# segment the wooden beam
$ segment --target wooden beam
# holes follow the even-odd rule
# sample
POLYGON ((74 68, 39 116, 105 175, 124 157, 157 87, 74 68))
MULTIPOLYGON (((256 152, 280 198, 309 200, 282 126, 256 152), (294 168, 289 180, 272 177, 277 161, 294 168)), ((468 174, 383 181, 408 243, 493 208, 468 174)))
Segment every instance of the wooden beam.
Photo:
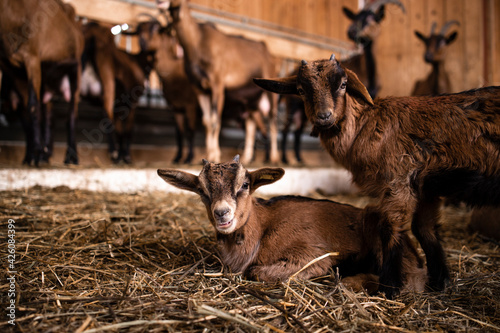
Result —
MULTIPOLYGON (((281 37, 267 33, 264 29, 249 29, 228 24, 222 22, 217 20, 215 23, 218 28, 225 33, 232 34, 242 35, 249 39, 263 41, 267 44, 272 54, 279 57, 289 59, 313 59, 328 58, 333 52, 340 58, 344 58, 356 51, 350 50, 344 46, 332 45, 330 48, 327 43, 317 46, 321 43, 305 43, 300 41, 297 36, 290 35, 290 38, 281 37)), ((154 16, 158 14, 157 9, 116 0, 64 0, 73 5, 78 15, 102 22, 114 24, 119 24, 123 23, 134 24, 138 22, 140 13, 147 13, 154 16)), ((204 15, 199 11, 192 10, 193 16, 206 18, 207 20, 211 20, 210 16, 204 15)))

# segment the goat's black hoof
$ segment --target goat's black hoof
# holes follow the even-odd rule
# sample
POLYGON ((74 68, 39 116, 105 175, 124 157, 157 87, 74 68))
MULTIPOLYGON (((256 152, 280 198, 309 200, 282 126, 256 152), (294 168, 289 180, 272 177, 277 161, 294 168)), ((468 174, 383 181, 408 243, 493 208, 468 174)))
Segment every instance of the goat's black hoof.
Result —
POLYGON ((124 163, 129 165, 132 164, 132 160, 130 155, 125 155, 127 156, 123 156, 122 160, 124 163))
POLYGON ((68 165, 70 164, 77 165, 79 164, 79 160, 78 155, 74 152, 67 151, 65 156, 64 163, 64 164, 68 165))
POLYGON ((188 156, 184 161, 183 163, 186 164, 191 164, 193 159, 193 156, 188 156))
POLYGON ((450 280, 449 278, 445 278, 438 281, 434 281, 430 280, 428 285, 428 289, 431 291, 437 292, 442 291, 449 286, 450 286, 450 280))
POLYGON ((379 292, 385 294, 386 298, 390 300, 394 298, 394 296, 398 293, 399 289, 395 287, 380 285, 379 288, 379 292))
POLYGON ((284 164, 288 165, 289 163, 288 159, 285 157, 284 156, 281 160, 283 164, 284 164))

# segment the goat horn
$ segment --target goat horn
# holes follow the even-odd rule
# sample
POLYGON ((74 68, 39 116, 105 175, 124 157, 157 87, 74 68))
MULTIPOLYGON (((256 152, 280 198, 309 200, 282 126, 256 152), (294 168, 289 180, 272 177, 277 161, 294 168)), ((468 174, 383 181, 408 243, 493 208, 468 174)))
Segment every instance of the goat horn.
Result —
POLYGON ((449 28, 454 24, 460 26, 460 23, 456 20, 449 20, 451 21, 447 21, 443 26, 440 32, 440 35, 444 35, 449 28))
POLYGON ((332 53, 332 54, 329 60, 332 61, 336 60, 335 59, 335 54, 332 53))
POLYGON ((373 2, 369 5, 364 7, 366 7, 365 9, 371 10, 372 12, 376 12, 381 6, 391 3, 396 5, 400 7, 404 14, 405 13, 406 13, 404 5, 398 0, 381 0, 373 2))
POLYGON ((309 63, 305 60, 302 60, 301 62, 302 66, 305 66, 309 63))
POLYGON ((206 159, 202 159, 202 162, 203 166, 207 165, 209 163, 206 159))
POLYGON ((240 161, 240 157, 238 153, 233 159, 234 162, 239 163, 240 161))
POLYGON ((430 36, 431 34, 432 36, 435 32, 435 28, 436 30, 437 23, 434 21, 431 26, 430 36))

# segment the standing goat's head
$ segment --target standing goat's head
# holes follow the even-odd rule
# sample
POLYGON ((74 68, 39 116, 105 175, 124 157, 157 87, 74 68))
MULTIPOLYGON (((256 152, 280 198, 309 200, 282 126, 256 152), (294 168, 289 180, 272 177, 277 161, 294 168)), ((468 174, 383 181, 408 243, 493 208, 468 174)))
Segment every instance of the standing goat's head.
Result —
POLYGON ((421 32, 415 31, 415 35, 421 40, 425 43, 426 49, 424 55, 424 61, 431 64, 438 63, 444 60, 447 46, 455 40, 457 36, 457 32, 456 31, 446 36, 445 35, 447 31, 453 24, 460 25, 459 21, 453 20, 445 23, 439 33, 435 33, 436 23, 434 22, 431 27, 431 31, 428 37, 424 36, 421 32))
POLYGON ((255 83, 264 89, 281 94, 295 94, 300 96, 304 102, 306 114, 308 118, 314 126, 316 130, 324 130, 339 126, 340 122, 344 119, 346 110, 346 95, 348 94, 356 98, 360 98, 366 103, 373 105, 373 102, 366 88, 360 81, 355 73, 344 67, 336 60, 333 54, 329 60, 321 60, 308 62, 303 59, 297 75, 284 78, 268 79, 254 79, 255 83))
POLYGON ((252 202, 251 195, 258 187, 276 182, 284 175, 284 170, 280 168, 262 168, 251 172, 245 169, 239 161, 238 154, 232 161, 224 163, 213 163, 203 160, 203 168, 199 176, 175 169, 158 169, 158 175, 168 183, 181 189, 198 193, 206 207, 209 219, 219 233, 230 234, 243 226, 248 219, 252 208, 252 202))
POLYGON ((352 22, 348 29, 348 37, 357 44, 366 45, 370 44, 378 35, 380 31, 380 23, 385 15, 385 4, 392 3, 398 5, 405 13, 405 8, 401 2, 397 0, 379 0, 377 1, 367 2, 363 9, 356 14, 346 7, 343 7, 343 12, 352 22))

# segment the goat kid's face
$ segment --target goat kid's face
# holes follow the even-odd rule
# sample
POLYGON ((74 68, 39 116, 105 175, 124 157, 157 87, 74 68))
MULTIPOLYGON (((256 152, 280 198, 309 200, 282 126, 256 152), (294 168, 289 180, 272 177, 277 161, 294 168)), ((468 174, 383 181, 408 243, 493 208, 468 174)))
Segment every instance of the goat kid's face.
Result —
POLYGON ((339 62, 333 56, 328 60, 321 60, 309 62, 303 60, 299 70, 298 75, 285 78, 269 79, 254 79, 255 83, 264 89, 281 94, 295 94, 300 96, 304 102, 307 117, 314 126, 316 130, 328 130, 335 127, 339 127, 346 114, 346 94, 359 96, 367 103, 373 105, 373 102, 366 88, 352 71, 341 66, 339 62))
POLYGON ((281 178, 284 174, 284 170, 280 168, 264 168, 251 172, 245 169, 239 162, 238 156, 230 162, 216 164, 205 161, 200 175, 196 176, 179 170, 169 169, 162 169, 158 170, 158 175, 168 183, 179 188, 197 193, 201 198, 206 207, 208 216, 210 221, 217 231, 224 234, 229 234, 241 228, 247 221, 251 212, 252 206, 251 194, 260 186, 273 183, 281 178))

